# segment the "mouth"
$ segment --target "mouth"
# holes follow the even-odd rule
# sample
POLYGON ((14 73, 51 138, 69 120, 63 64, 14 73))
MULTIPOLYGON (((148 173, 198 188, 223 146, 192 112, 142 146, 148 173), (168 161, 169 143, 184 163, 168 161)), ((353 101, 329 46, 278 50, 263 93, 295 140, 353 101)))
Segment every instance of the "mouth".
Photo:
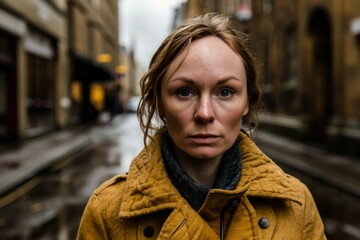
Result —
POLYGON ((190 136, 190 138, 194 143, 201 144, 210 144, 216 142, 220 137, 218 135, 210 134, 198 134, 190 136))

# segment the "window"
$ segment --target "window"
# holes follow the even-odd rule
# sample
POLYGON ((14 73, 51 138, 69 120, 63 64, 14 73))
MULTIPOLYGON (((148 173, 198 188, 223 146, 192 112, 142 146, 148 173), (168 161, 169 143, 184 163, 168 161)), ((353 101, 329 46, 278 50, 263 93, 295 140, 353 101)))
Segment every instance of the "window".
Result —
POLYGON ((54 96, 54 63, 49 59, 43 58, 29 53, 27 54, 28 70, 27 68, 28 76, 28 83, 27 106, 28 120, 27 135, 31 136, 40 134, 53 128, 54 124, 53 113, 54 106, 53 102, 54 96))
POLYGON ((274 0, 263 0, 263 2, 262 9, 264 14, 271 14, 273 9, 273 5, 272 1, 274 0))

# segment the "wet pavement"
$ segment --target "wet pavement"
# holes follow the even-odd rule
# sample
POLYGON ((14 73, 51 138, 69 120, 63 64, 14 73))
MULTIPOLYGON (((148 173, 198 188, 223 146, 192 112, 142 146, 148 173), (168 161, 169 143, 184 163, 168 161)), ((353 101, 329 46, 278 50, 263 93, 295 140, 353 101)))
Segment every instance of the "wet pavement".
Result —
POLYGON ((80 127, 76 129, 48 135, 35 140, 31 140, 27 143, 15 148, 2 149, 0 156, 0 194, 2 194, 10 189, 15 187, 19 184, 46 168, 54 164, 81 149, 82 149, 91 144, 89 136, 87 133, 91 127, 80 127))
POLYGON ((26 161, 35 161, 34 165, 40 165, 39 161, 44 163, 44 154, 49 156, 43 167, 27 169, 19 166, 11 168, 11 174, 1 170, 2 179, 18 174, 16 179, 19 184, 1 188, 8 190, 0 197, 0 233, 1 239, 75 239, 79 222, 86 203, 92 191, 104 181, 118 173, 127 171, 131 160, 142 148, 142 144, 140 131, 135 114, 124 114, 114 118, 111 123, 104 125, 97 125, 80 129, 74 132, 65 132, 29 144, 16 152, 9 152, 1 155, 0 160, 15 159, 22 163, 26 161), (57 161, 53 160, 55 153, 57 161), (41 148, 41 141, 43 141, 43 147, 41 148), (43 153, 39 154, 40 148, 43 153))

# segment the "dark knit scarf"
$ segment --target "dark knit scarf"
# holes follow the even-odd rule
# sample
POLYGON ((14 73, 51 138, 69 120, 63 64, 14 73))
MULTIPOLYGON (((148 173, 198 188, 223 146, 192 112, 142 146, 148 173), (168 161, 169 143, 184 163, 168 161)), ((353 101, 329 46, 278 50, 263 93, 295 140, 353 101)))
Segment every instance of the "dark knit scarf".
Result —
MULTIPOLYGON (((162 154, 166 170, 172 183, 180 193, 189 203, 193 209, 198 210, 202 205, 210 189, 203 185, 194 181, 182 168, 179 162, 175 157, 174 151, 173 142, 169 135, 165 132, 162 138, 162 154)), ((239 147, 239 142, 237 139, 234 144, 224 155, 219 167, 216 179, 212 189, 234 190, 241 177, 241 155, 239 147)))

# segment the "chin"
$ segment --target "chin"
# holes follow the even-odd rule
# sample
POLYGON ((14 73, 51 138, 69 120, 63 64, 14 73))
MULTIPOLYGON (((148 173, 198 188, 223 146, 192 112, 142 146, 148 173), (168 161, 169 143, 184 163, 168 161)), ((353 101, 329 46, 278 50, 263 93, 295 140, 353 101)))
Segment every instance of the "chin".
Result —
POLYGON ((217 152, 203 151, 195 151, 197 152, 193 152, 189 155, 192 157, 198 159, 204 160, 208 160, 216 158, 221 155, 223 154, 217 152))

